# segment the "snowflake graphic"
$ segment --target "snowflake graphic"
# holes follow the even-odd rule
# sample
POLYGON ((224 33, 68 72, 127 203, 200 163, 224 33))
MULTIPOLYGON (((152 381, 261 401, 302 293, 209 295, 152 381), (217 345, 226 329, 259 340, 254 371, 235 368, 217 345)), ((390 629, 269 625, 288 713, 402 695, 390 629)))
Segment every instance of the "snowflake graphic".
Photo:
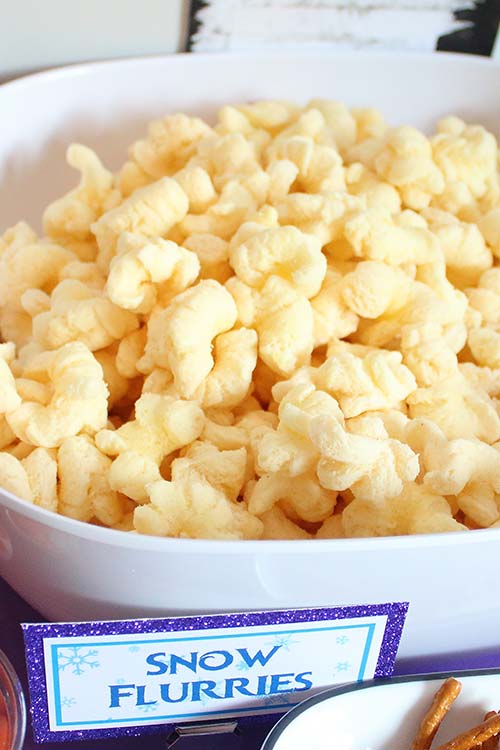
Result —
POLYGON ((235 664, 235 669, 240 672, 248 671, 251 667, 243 660, 241 660, 241 661, 235 664))
POLYGON ((149 704, 141 705, 137 706, 138 710, 144 713, 152 713, 157 711, 158 709, 158 704, 156 703, 154 704, 149 704))
POLYGON ((348 636, 342 635, 343 636, 338 636, 336 639, 336 643, 340 645, 344 645, 348 643, 350 639, 349 638, 348 636))
POLYGON ((76 704, 76 700, 72 697, 64 696, 62 699, 61 703, 65 708, 69 708, 74 705, 76 704))
MULTIPOLYGON (((206 693, 202 692, 200 694, 200 701, 203 706, 213 703, 214 699, 209 696, 206 693)), ((225 687, 225 681, 218 681, 213 689, 217 695, 223 695, 225 687)))
POLYGON ((336 666, 336 670, 337 672, 346 671, 351 667, 351 663, 347 661, 343 662, 338 662, 336 666))
POLYGON ((138 652, 140 650, 139 646, 135 645, 130 645, 128 649, 129 652, 134 653, 138 652))
POLYGON ((278 635, 273 638, 274 639, 265 645, 276 646, 281 648, 285 651, 290 651, 290 647, 299 641, 293 640, 292 635, 278 635))
POLYGON ((67 647, 63 650, 59 650, 58 655, 58 670, 63 671, 69 667, 74 675, 80 675, 84 673, 86 669, 94 669, 100 666, 99 662, 95 658, 99 652, 95 649, 87 649, 77 646, 75 647, 67 647))

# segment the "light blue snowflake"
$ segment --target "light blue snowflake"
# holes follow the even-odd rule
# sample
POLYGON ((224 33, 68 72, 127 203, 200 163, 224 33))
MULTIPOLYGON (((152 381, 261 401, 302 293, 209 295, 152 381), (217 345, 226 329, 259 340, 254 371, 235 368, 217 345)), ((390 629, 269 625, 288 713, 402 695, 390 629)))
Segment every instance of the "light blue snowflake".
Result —
POLYGON ((346 671, 351 667, 351 663, 347 661, 343 662, 338 662, 336 666, 336 670, 337 672, 346 671))
POLYGON ((157 711, 158 709, 158 705, 157 703, 153 704, 148 704, 136 706, 138 710, 144 713, 152 713, 157 711))
POLYGON ((248 671, 250 668, 249 664, 243 660, 241 660, 241 661, 235 664, 235 669, 240 672, 248 671))
POLYGON ((342 635, 343 636, 338 636, 336 639, 336 643, 340 645, 344 645, 348 643, 350 639, 349 638, 348 636, 342 635))
POLYGON ((299 642, 293 639, 292 635, 276 635, 273 640, 267 643, 266 645, 276 646, 280 647, 284 651, 290 651, 290 647, 299 642))
POLYGON ((84 673, 86 669, 93 669, 97 668, 101 665, 95 658, 99 652, 95 649, 86 649, 83 647, 74 646, 76 647, 67 647, 63 650, 58 650, 58 670, 63 671, 69 667, 74 675, 80 675, 84 673))
MULTIPOLYGON (((215 699, 209 696, 206 693, 202 692, 200 694, 200 703, 204 706, 214 702, 215 699)), ((224 695, 225 681, 218 681, 213 689, 217 695, 224 695)))
POLYGON ((138 652, 140 649, 140 647, 136 645, 130 645, 128 649, 129 652, 134 653, 138 652))
POLYGON ((123 678, 116 678, 115 680, 115 684, 122 685, 126 683, 126 680, 123 678))
POLYGON ((76 704, 76 700, 72 697, 64 696, 61 701, 62 706, 66 708, 70 708, 72 706, 76 704))

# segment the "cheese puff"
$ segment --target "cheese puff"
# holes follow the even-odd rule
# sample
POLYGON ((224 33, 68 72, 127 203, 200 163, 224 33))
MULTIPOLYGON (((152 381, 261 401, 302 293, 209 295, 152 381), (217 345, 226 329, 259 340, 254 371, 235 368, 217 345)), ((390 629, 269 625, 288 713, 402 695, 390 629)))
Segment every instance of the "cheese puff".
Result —
POLYGON ((453 132, 438 126, 441 131, 431 139, 434 161, 443 173, 446 183, 454 183, 461 182, 465 184, 475 199, 482 198, 492 184, 498 183, 497 168, 497 145, 495 137, 481 126, 477 125, 466 125, 462 122, 459 128, 454 128, 453 132))
POLYGON ((346 304, 342 296, 343 282, 343 276, 332 268, 328 268, 321 289, 317 295, 310 300, 314 318, 314 348, 326 345, 333 338, 342 338, 348 336, 357 330, 358 324, 358 316, 346 304))
POLYGON ((282 470, 292 477, 310 472, 314 467, 319 454, 309 438, 310 426, 314 418, 321 415, 329 415, 343 424, 343 415, 336 400, 326 393, 315 389, 311 383, 299 383, 289 390, 281 400, 278 413, 279 423, 277 431, 266 425, 258 434, 256 442, 257 470, 258 474, 275 473, 282 470))
POLYGON ((155 368, 144 380, 142 389, 142 393, 155 393, 159 394, 164 393, 168 393, 168 395, 174 395, 175 388, 173 385, 173 377, 172 373, 161 368, 155 368))
MULTIPOLYGON (((325 251, 336 258, 340 257, 339 248, 339 242, 343 237, 342 233, 346 219, 351 213, 365 207, 365 201, 356 196, 352 196, 345 192, 338 191, 319 194, 310 194, 303 192, 293 192, 288 195, 276 206, 281 224, 289 224, 295 226, 303 232, 314 236, 320 241, 322 245, 326 245, 325 251), (335 241, 332 249, 329 245, 335 241)), ((347 257, 351 258, 355 253, 349 244, 347 257)))
POLYGON ((336 515, 333 515, 326 519, 318 530, 315 535, 315 539, 334 539, 345 538, 344 528, 343 527, 341 513, 336 515))
POLYGON ((382 508, 375 506, 369 501, 354 499, 341 514, 343 531, 346 537, 376 537, 394 535, 436 533, 467 530, 465 526, 454 520, 450 507, 444 497, 431 493, 428 489, 416 484, 407 484, 398 496, 387 498, 382 508))
POLYGON ((238 277, 249 286, 261 289, 270 275, 277 275, 292 283, 298 292, 309 298, 318 293, 326 272, 326 257, 322 254, 319 242, 314 238, 304 234, 291 225, 274 229, 264 230, 251 237, 230 252, 230 263, 238 277))
POLYGON ((21 400, 26 401, 35 402, 40 404, 47 405, 51 398, 52 392, 50 385, 46 383, 41 383, 28 378, 16 378, 16 388, 21 400))
MULTIPOLYGON (((245 482, 247 470, 247 453, 244 446, 236 450, 220 450, 215 446, 208 442, 195 441, 188 448, 184 455, 182 463, 183 470, 189 472, 194 469, 199 475, 207 480, 211 486, 224 493, 234 503, 240 495, 245 482)), ((181 470, 181 462, 178 458, 177 471, 181 470)))
POLYGON ((356 142, 359 143, 370 138, 380 138, 388 131, 388 126, 381 112, 373 107, 358 108, 351 109, 351 113, 356 123, 356 142))
POLYGON ((113 176, 103 165, 95 153, 91 149, 79 144, 71 144, 67 150, 66 157, 68 165, 78 170, 81 174, 81 179, 78 187, 48 206, 43 215, 43 225, 45 233, 49 236, 63 241, 68 238, 84 241, 88 239, 91 235, 90 227, 99 217, 102 213, 113 187, 113 176))
POLYGON ((343 412, 346 417, 353 417, 370 410, 396 408, 417 386, 414 376, 402 362, 402 356, 400 352, 380 350, 368 353, 363 359, 347 352, 333 355, 316 371, 314 379, 318 388, 329 393, 337 399, 343 412))
POLYGON ((248 394, 251 386, 252 376, 257 360, 257 333, 251 329, 242 328, 221 334, 215 338, 215 364, 212 370, 198 388, 194 396, 205 407, 217 407, 232 408, 241 402, 248 394))
POLYGON ((131 332, 139 326, 135 315, 116 306, 98 290, 91 289, 81 282, 73 279, 66 279, 58 284, 51 296, 51 306, 49 311, 39 313, 33 320, 33 339, 48 349, 56 349, 70 342, 81 341, 92 351, 106 347, 131 332))
POLYGON ((180 222, 179 227, 184 233, 186 237, 192 234, 203 233, 213 234, 225 240, 229 240, 241 223, 248 219, 248 217, 254 214, 258 207, 254 195, 239 181, 235 179, 225 184, 216 203, 210 206, 206 213, 202 215, 189 214, 180 222))
POLYGON ((53 394, 50 402, 47 406, 27 401, 8 415, 9 425, 19 439, 41 447, 57 447, 66 438, 77 434, 83 430, 93 433, 100 429, 106 424, 107 414, 107 391, 101 366, 85 345, 80 342, 72 342, 51 353, 47 374, 53 388, 53 394))
POLYGON ((134 513, 134 526, 139 533, 161 536, 219 539, 256 539, 262 535, 262 523, 248 512, 242 503, 232 503, 222 491, 214 487, 190 465, 189 459, 177 459, 172 466, 172 481, 161 480, 148 485, 147 489, 151 499, 151 503, 137 507, 134 513))
POLYGON ((431 232, 424 228, 399 224, 385 208, 362 210, 354 213, 345 223, 344 230, 345 236, 352 246, 355 256, 368 260, 382 261, 392 265, 398 265, 410 262, 418 264, 432 262, 439 253, 438 241, 431 232))
POLYGON ((411 293, 412 281, 402 270, 378 261, 362 261, 356 266, 355 270, 347 274, 343 279, 340 286, 340 294, 346 306, 359 316, 366 318, 375 318, 398 311, 407 304, 411 293))
POLYGON ((498 505, 499 498, 494 491, 487 483, 481 482, 471 482, 464 491, 457 496, 457 503, 460 510, 469 518, 482 528, 486 528, 497 522, 500 517, 500 513, 498 505))
POLYGON ((259 478, 248 495, 249 510, 252 514, 260 516, 274 507, 277 503, 288 502, 300 519, 310 522, 316 522, 323 521, 332 513, 335 506, 337 495, 320 487, 315 478, 307 475, 292 477, 278 474, 267 474, 259 478))
POLYGON ((120 192, 123 198, 127 198, 136 190, 150 184, 153 180, 136 162, 127 160, 123 165, 115 178, 116 187, 120 192))
POLYGON ((460 438, 470 439, 475 438, 491 443, 500 439, 500 420, 493 403, 487 394, 483 391, 478 391, 457 371, 455 375, 438 382, 426 388, 419 388, 407 397, 410 417, 415 418, 425 417, 436 423, 441 429, 449 440, 460 438))
POLYGON ((321 455, 317 468, 317 475, 321 485, 328 489, 339 491, 350 489, 355 498, 380 503, 386 498, 401 493, 405 481, 413 481, 419 472, 418 458, 409 446, 392 439, 380 440, 347 432, 339 421, 329 416, 318 416, 310 423, 310 439, 321 455))
POLYGON ((470 482, 483 482, 500 494, 500 469, 499 452, 497 448, 479 440, 460 439, 452 440, 442 445, 438 455, 428 447, 424 448, 424 459, 427 470, 423 480, 425 486, 434 492, 444 495, 459 495, 470 482))
POLYGON ((159 238, 150 241, 139 235, 124 232, 118 240, 117 253, 111 262, 106 287, 106 292, 110 300, 121 308, 144 314, 150 312, 156 303, 158 296, 172 297, 183 291, 193 283, 199 274, 200 266, 197 255, 170 241, 159 238))
POLYGON ((496 258, 500 258, 500 208, 496 207, 489 211, 480 218, 478 222, 478 227, 485 241, 488 245, 496 258))
POLYGON ((0 451, 3 451, 13 443, 14 443, 16 439, 15 435, 8 424, 4 416, 0 416, 0 451))
POLYGON ((200 279, 206 279, 211 278, 222 284, 233 275, 233 271, 229 263, 229 243, 216 235, 199 233, 188 236, 183 244, 186 249, 196 253, 200 264, 200 279))
POLYGON ((162 237, 176 224, 184 218, 188 210, 188 198, 177 182, 171 178, 165 177, 158 181, 137 190, 119 206, 103 214, 91 227, 92 231, 96 237, 99 248, 97 263, 102 272, 106 272, 115 253, 118 239, 123 232, 130 232, 140 234, 146 237, 162 237))
POLYGON ((458 369, 464 377, 474 388, 482 390, 490 396, 497 396, 500 392, 500 370, 486 367, 479 367, 473 363, 469 362, 465 362, 458 365, 458 369))
POLYGON ((270 179, 267 198, 270 204, 275 204, 283 200, 289 193, 297 177, 299 170, 297 166, 290 159, 275 159, 268 164, 266 171, 270 179))
POLYGON ((162 479, 157 463, 153 459, 146 455, 128 450, 116 457, 109 469, 108 476, 109 485, 112 489, 125 495, 140 504, 149 503, 149 496, 146 490, 146 485, 162 479))
POLYGON ((26 472, 32 492, 32 502, 37 505, 53 512, 57 512, 58 508, 57 481, 57 471, 58 467, 57 462, 51 453, 44 448, 39 447, 32 451, 27 457, 22 460, 22 464, 26 472))
POLYGON ((249 438, 247 431, 242 427, 234 425, 222 425, 209 419, 206 419, 203 431, 200 436, 203 441, 213 444, 220 450, 235 450, 248 444, 249 438))
POLYGON ((147 344, 143 363, 151 370, 156 365, 171 370, 174 375, 175 384, 182 396, 191 398, 213 367, 212 343, 216 336, 231 329, 236 321, 237 311, 233 298, 225 288, 214 280, 203 280, 193 287, 178 295, 168 307, 149 320, 147 344))
POLYGON ((196 439, 202 432, 204 424, 204 416, 196 402, 179 400, 170 395, 146 393, 141 395, 135 405, 135 419, 124 424, 117 431, 101 430, 96 437, 96 444, 103 453, 114 456, 127 451, 133 451, 151 458, 159 465, 165 456, 196 439))
POLYGON ((496 329, 500 328, 500 268, 492 268, 482 274, 476 287, 471 289, 466 289, 465 292, 469 300, 469 303, 472 308, 480 313, 482 323, 491 328, 496 329))
POLYGON ((403 126, 389 131, 382 149, 375 159, 374 164, 377 174, 398 188, 404 203, 409 207, 419 210, 428 205, 433 195, 441 193, 444 188, 443 174, 433 160, 433 152, 430 143, 424 135, 413 127, 403 126))
POLYGON ((26 222, 22 221, 4 231, 4 234, 0 236, 0 257, 8 250, 12 250, 18 249, 26 245, 30 245, 37 242, 37 235, 29 225, 26 222))
POLYGON ((143 327, 130 333, 122 338, 119 343, 116 358, 116 367, 118 371, 123 377, 131 379, 140 374, 137 365, 144 353, 147 339, 147 329, 144 325, 143 327))
POLYGON ((127 394, 129 387, 129 380, 118 371, 116 364, 116 345, 106 349, 102 349, 95 352, 94 356, 101 366, 103 371, 104 381, 108 389, 108 408, 110 409, 127 394))
POLYGON ((259 356, 273 371, 283 376, 290 375, 298 367, 308 363, 314 343, 313 335, 314 327, 314 320, 312 308, 308 300, 302 295, 296 292, 292 284, 277 276, 270 276, 266 282, 260 294, 258 311, 256 317, 255 325, 259 338, 259 356))
POLYGON ((77 280, 83 283, 87 286, 99 290, 103 290, 106 283, 106 279, 102 274, 96 264, 92 262, 73 261, 64 266, 61 270, 59 276, 60 280, 69 279, 77 280))
POLYGON ((33 502, 33 494, 26 471, 20 460, 9 453, 5 452, 0 452, 0 488, 5 491, 21 499, 31 503, 33 502))
POLYGON ((357 128, 356 120, 344 103, 326 99, 316 98, 309 101, 306 109, 314 109, 320 112, 323 116, 329 131, 338 150, 341 151, 348 148, 356 142, 357 128))
POLYGON ((14 244, 9 246, 0 258, 0 308, 19 309, 20 298, 27 290, 36 289, 50 293, 59 281, 59 275, 63 267, 75 259, 73 253, 58 245, 43 241, 36 241, 29 244, 21 245, 14 244))
POLYGON ((189 201, 189 212, 196 214, 203 213, 216 200, 217 195, 208 172, 200 166, 192 165, 188 165, 174 175, 174 179, 178 182, 187 196, 189 201))
POLYGON ((15 355, 15 348, 13 344, 0 344, 0 415, 4 415, 18 408, 21 404, 21 399, 16 390, 16 383, 10 367, 15 355))
POLYGON ((254 128, 262 128, 269 131, 273 134, 287 126, 297 118, 300 111, 297 105, 291 102, 276 100, 262 100, 251 104, 239 105, 237 108, 254 128))
POLYGON ((130 149, 130 156, 148 176, 158 179, 166 175, 172 175, 184 166, 193 153, 198 143, 212 134, 212 130, 201 118, 191 117, 180 113, 167 116, 160 120, 155 120, 149 124, 147 138, 135 142, 130 149))
POLYGON ((370 412, 367 414, 362 414, 354 417, 346 419, 346 430, 354 434, 376 439, 383 440, 389 437, 389 433, 381 416, 384 412, 370 412))
POLYGON ((224 105, 217 111, 217 123, 215 127, 215 132, 218 134, 222 134, 234 132, 240 132, 247 136, 249 136, 253 130, 253 127, 248 117, 242 112, 232 105, 224 105))
POLYGON ((500 368, 500 333, 489 328, 480 328, 469 331, 468 340, 468 346, 476 362, 481 366, 496 368, 500 368))
POLYGON ((417 325, 407 325, 402 328, 400 345, 404 358, 404 363, 414 375, 419 386, 429 386, 443 379, 453 376, 457 369, 458 361, 455 352, 447 346, 447 342, 443 337, 443 327, 437 323, 424 323, 417 325))
POLYGON ((447 276, 454 285, 461 288, 475 285, 483 272, 492 266, 493 260, 491 251, 487 247, 477 225, 464 222, 446 212, 435 209, 428 209, 423 213, 429 224, 429 228, 438 238, 445 257, 447 276))
POLYGON ((62 443, 58 452, 59 502, 59 512, 63 515, 82 521, 89 521, 94 518, 106 526, 112 526, 120 522, 126 510, 124 502, 115 491, 111 489, 108 479, 108 472, 112 461, 100 452, 88 437, 83 435, 66 438, 62 443))
POLYGON ((311 535, 287 517, 283 510, 278 506, 274 506, 272 509, 262 515, 261 519, 264 529, 261 538, 265 540, 303 540, 312 539, 311 535))
POLYGON ((388 210, 392 213, 398 213, 401 209, 401 198, 396 188, 389 183, 382 180, 373 172, 368 169, 362 164, 358 162, 355 162, 346 169, 345 178, 348 191, 352 194, 364 199, 366 202, 366 208, 379 208, 388 210))

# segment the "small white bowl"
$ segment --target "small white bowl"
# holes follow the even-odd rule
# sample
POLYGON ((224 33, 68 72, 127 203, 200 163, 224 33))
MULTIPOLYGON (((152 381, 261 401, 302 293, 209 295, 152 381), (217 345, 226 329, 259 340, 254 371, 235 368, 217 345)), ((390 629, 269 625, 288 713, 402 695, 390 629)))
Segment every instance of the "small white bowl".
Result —
MULTIPOLYGON (((51 620, 75 620, 217 612, 407 601, 411 603, 399 654, 401 658, 499 646, 500 599, 497 595, 500 530, 399 538, 310 541, 229 542, 165 539, 127 534, 83 524, 30 505, 0 491, 0 573, 29 603, 51 620)), ((95 147, 107 165, 115 168, 126 159, 126 145, 144 133, 148 119, 170 112, 183 111, 210 117, 224 103, 261 98, 288 98, 301 102, 319 96, 343 100, 350 106, 378 106, 392 124, 409 123, 429 130, 440 116, 454 113, 497 130, 500 124, 500 68, 489 60, 457 55, 342 54, 314 53, 302 55, 288 51, 284 54, 181 55, 74 66, 21 79, 0 87, 0 229, 26 218, 37 226, 44 206, 75 184, 76 174, 63 164, 66 145, 75 139, 95 147)))
POLYGON ((400 677, 387 680, 372 681, 328 690, 299 704, 278 722, 265 740, 261 750, 323 750, 327 746, 336 750, 408 750, 416 733, 419 722, 429 707, 434 694, 444 679, 454 675, 462 684, 462 691, 451 708, 436 736, 432 746, 436 747, 482 721, 487 710, 500 710, 500 670, 496 669, 400 677))

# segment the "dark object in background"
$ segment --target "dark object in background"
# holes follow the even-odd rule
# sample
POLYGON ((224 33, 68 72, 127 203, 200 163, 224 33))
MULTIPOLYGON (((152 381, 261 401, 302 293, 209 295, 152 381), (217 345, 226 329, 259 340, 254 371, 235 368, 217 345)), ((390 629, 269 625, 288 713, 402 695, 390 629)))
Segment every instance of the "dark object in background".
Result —
POLYGON ((454 14, 456 20, 470 23, 471 25, 452 33, 442 36, 438 40, 437 49, 443 51, 449 51, 467 53, 487 56, 491 55, 500 21, 500 0, 480 0, 475 2, 475 9, 458 10, 454 14))

